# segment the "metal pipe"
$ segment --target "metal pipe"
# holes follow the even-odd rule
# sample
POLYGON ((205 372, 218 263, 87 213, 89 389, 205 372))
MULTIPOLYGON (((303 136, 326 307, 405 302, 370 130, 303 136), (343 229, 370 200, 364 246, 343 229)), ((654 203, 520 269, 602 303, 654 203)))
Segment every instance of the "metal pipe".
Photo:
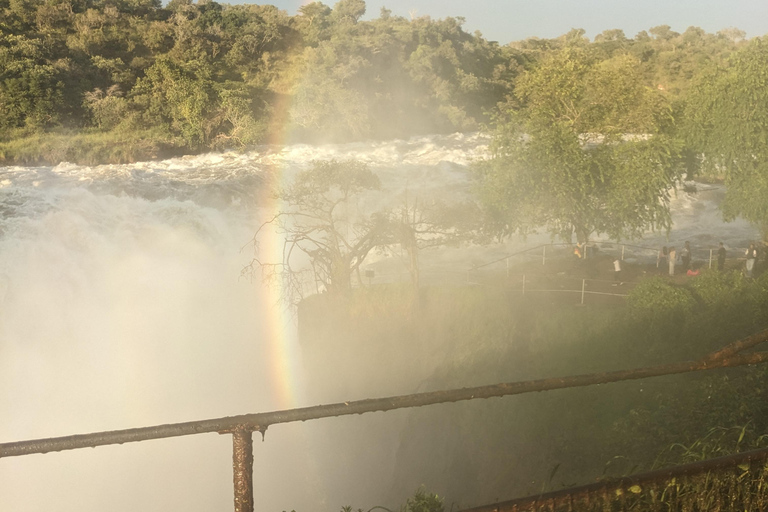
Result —
POLYGON ((703 359, 706 361, 716 361, 720 359, 725 359, 738 353, 755 346, 767 340, 768 340, 768 328, 746 337, 733 342, 720 349, 709 354, 703 359))
POLYGON ((234 508, 235 512, 253 512, 254 508, 253 483, 253 451, 252 432, 247 429, 238 428, 232 432, 233 440, 233 469, 234 491, 234 508))
MULTIPOLYGON (((148 440, 216 432, 230 433, 237 429, 264 432, 269 425, 277 424, 414 407, 476 399, 508 396, 534 392, 585 386, 713 369, 763 363, 768 362, 768 351, 748 354, 740 354, 712 359, 708 356, 698 361, 687 361, 637 369, 496 384, 492 385, 354 401, 271 412, 251 414, 165 425, 6 443, 0 444, 0 458, 148 440)), ((750 346, 759 335, 763 336, 762 341, 768 340, 766 331, 750 338, 750 346)), ((728 346, 736 348, 736 343, 728 346)))

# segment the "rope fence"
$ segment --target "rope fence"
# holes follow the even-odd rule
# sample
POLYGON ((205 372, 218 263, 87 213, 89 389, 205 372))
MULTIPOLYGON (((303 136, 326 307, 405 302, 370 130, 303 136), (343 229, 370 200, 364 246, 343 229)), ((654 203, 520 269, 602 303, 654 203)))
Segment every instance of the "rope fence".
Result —
MULTIPOLYGON (((676 259, 680 260, 684 242, 670 242, 664 247, 647 246, 631 244, 623 244, 615 242, 601 242, 593 241, 580 246, 580 256, 573 256, 587 260, 603 254, 609 254, 620 261, 631 260, 648 263, 654 261, 658 267, 661 261, 666 259, 663 248, 675 247, 677 252, 676 259)), ((525 258, 530 261, 535 258, 540 258, 543 265, 555 256, 560 257, 573 255, 579 246, 568 243, 550 243, 540 245, 512 253, 482 264, 473 266, 471 270, 478 270, 504 262, 508 267, 511 260, 525 258)), ((691 261, 703 262, 709 269, 716 265, 718 247, 706 248, 696 248, 691 248, 691 261)), ((732 247, 725 249, 732 255, 726 259, 732 261, 744 261, 747 248, 732 247), (740 256, 733 257, 734 253, 740 256)))
MULTIPOLYGON (((590 272, 597 272, 589 262, 602 261, 604 273, 614 269, 613 260, 656 267, 657 271, 667 274, 667 258, 662 248, 632 244, 621 244, 613 242, 590 242, 580 247, 580 253, 575 253, 576 246, 568 243, 549 243, 521 250, 465 269, 447 268, 426 268, 418 270, 420 284, 466 286, 492 286, 502 284, 523 294, 576 294, 577 302, 584 304, 587 296, 598 296, 624 298, 638 282, 622 278, 624 265, 620 263, 621 273, 615 273, 613 280, 567 275, 563 271, 555 273, 547 270, 554 262, 573 261, 591 268, 590 272), (514 271, 515 265, 526 263, 526 272, 514 271), (530 266, 540 261, 542 272, 537 272, 530 266)), ((692 269, 710 269, 718 267, 717 248, 699 248, 693 247, 687 267, 681 265, 681 248, 676 249, 676 272, 692 269)), ((364 280, 356 282, 357 286, 403 283, 412 280, 411 274, 405 266, 402 271, 381 273, 368 269, 364 280)), ((726 266, 744 265, 746 248, 729 247, 726 266)), ((586 273, 574 267, 575 273, 586 273)), ((678 247, 671 242, 669 247, 678 247)))

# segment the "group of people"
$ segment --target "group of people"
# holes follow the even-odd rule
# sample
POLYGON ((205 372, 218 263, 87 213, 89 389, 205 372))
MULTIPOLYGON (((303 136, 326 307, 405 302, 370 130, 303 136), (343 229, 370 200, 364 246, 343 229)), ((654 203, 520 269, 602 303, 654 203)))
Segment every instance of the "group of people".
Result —
MULTIPOLYGON (((690 242, 686 241, 680 251, 674 247, 663 247, 659 257, 667 263, 669 276, 674 276, 678 270, 677 266, 678 260, 681 264, 682 271, 691 277, 699 274, 699 270, 692 267, 692 254, 690 242)), ((757 262, 763 252, 755 243, 751 243, 745 253, 746 261, 745 268, 747 277, 753 277, 757 262)), ((727 253, 724 243, 720 241, 716 254, 717 271, 724 271, 727 253)), ((622 279, 623 255, 613 259, 615 285, 624 284, 622 279)), ((587 244, 577 243, 573 252, 576 259, 581 260, 586 257, 587 244)), ((765 253, 766 262, 768 265, 768 249, 765 253)))
MULTIPOLYGON (((678 252, 674 246, 668 248, 665 246, 662 250, 662 257, 666 258, 670 276, 675 276, 676 264, 679 259, 682 264, 682 270, 690 275, 698 275, 698 270, 691 269, 691 253, 690 242, 686 241, 683 248, 678 252)), ((752 278, 759 253, 757 246, 751 242, 745 253, 746 259, 746 276, 752 278)), ((724 242, 720 242, 717 252, 717 270, 720 271, 724 270, 727 253, 723 243, 724 242)))
MULTIPOLYGON (((662 256, 667 260, 670 277, 675 275, 675 273, 677 260, 680 259, 684 272, 694 272, 691 268, 691 251, 690 242, 686 241, 683 248, 681 249, 679 255, 677 249, 673 246, 668 248, 665 246, 662 250, 662 256)), ((723 247, 722 242, 719 246, 723 247)), ((724 257, 723 259, 723 265, 724 263, 724 257)))

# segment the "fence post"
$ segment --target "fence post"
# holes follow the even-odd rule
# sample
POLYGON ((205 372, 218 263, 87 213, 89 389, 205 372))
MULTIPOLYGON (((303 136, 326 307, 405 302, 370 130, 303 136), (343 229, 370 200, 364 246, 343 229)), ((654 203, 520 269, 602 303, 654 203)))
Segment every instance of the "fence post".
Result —
POLYGON ((712 267, 712 261, 713 253, 713 249, 710 249, 709 262, 709 269, 713 268, 712 267))
POLYGON ((625 247, 625 245, 622 245, 621 260, 622 261, 624 261, 625 247))
POLYGON ((253 512, 254 508, 253 487, 253 455, 252 432, 246 429, 238 428, 232 432, 233 440, 233 465, 234 487, 234 498, 235 512, 253 512))
POLYGON ((544 245, 543 248, 542 265, 545 265, 546 255, 546 245, 544 245))
POLYGON ((582 282, 581 302, 582 306, 584 303, 585 289, 585 285, 586 279, 583 279, 582 282))
POLYGON ((525 294, 525 290, 526 278, 525 274, 523 274, 522 287, 522 292, 523 296, 525 294))

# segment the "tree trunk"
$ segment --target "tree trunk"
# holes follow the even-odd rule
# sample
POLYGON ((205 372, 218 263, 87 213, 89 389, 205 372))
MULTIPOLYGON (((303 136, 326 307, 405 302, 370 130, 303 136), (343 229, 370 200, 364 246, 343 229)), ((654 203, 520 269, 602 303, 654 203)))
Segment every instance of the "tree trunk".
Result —
POLYGON ((345 293, 351 289, 351 270, 349 266, 349 262, 345 259, 341 257, 336 257, 330 262, 329 283, 329 292, 337 294, 340 293, 345 293))
POLYGON ((415 244, 407 248, 407 251, 409 255, 409 269, 411 277, 412 284, 415 291, 417 294, 420 287, 420 272, 418 260, 418 248, 415 244))
POLYGON ((578 226, 574 228, 576 234, 577 240, 578 243, 583 244, 588 243, 589 233, 585 228, 578 226))

